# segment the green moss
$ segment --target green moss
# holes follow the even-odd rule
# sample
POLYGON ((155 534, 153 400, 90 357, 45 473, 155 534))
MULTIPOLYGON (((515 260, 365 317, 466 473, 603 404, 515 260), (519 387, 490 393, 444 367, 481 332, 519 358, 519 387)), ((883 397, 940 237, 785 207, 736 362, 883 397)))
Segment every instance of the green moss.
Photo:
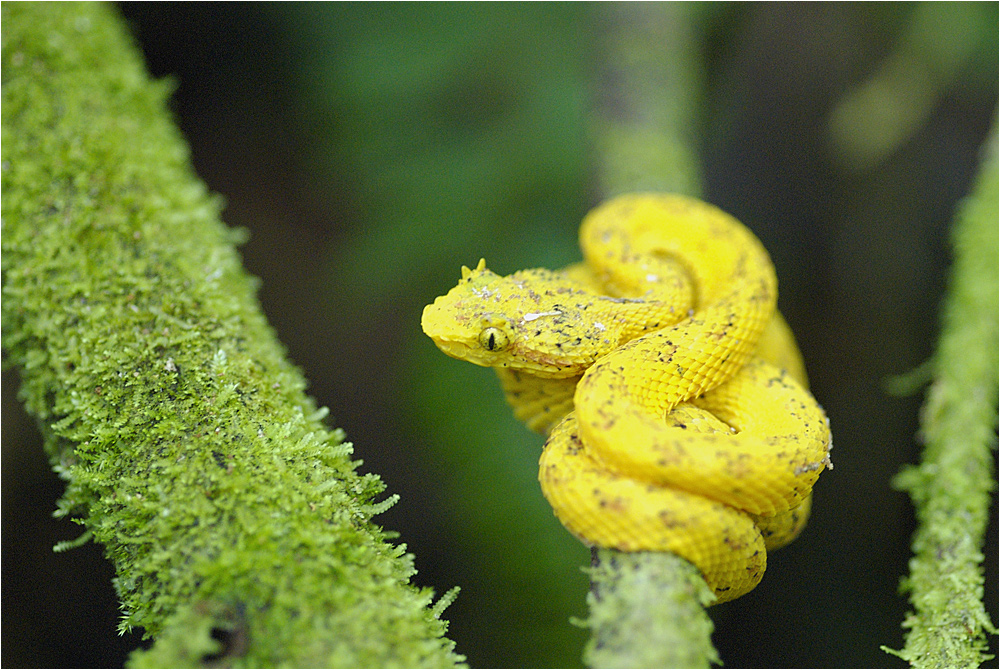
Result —
POLYGON ((696 567, 676 555, 664 553, 626 553, 609 550, 598 550, 597 565, 590 571, 594 587, 587 597, 591 615, 586 623, 594 632, 585 650, 584 658, 588 666, 598 668, 622 667, 633 668, 670 667, 685 668, 704 667, 721 661, 710 640, 714 625, 703 609, 716 599, 696 567))
POLYGON ((430 592, 411 587, 412 559, 370 520, 393 501, 375 502, 385 487, 375 475, 359 475, 342 433, 325 428, 299 371, 290 365, 255 301, 256 281, 244 272, 234 246, 243 236, 220 223, 220 203, 193 174, 185 143, 166 112, 169 82, 150 82, 121 22, 109 6, 71 3, 3 3, 2 310, 3 346, 9 363, 20 368, 22 400, 39 421, 54 468, 69 482, 57 514, 72 516, 104 547, 116 570, 124 627, 142 626, 158 643, 132 658, 136 665, 193 665, 208 661, 250 666, 451 666, 458 662, 430 592))
POLYGON ((1000 200, 996 129, 986 142, 984 158, 972 193, 960 206, 953 228, 955 259, 944 309, 941 339, 933 362, 934 376, 921 417, 925 447, 921 465, 908 468, 899 474, 895 484, 909 492, 916 507, 919 526, 915 535, 909 576, 903 586, 910 592, 913 609, 902 625, 908 629, 904 650, 895 653, 916 667, 976 667, 993 656, 987 655, 987 632, 997 632, 983 605, 982 546, 995 479, 995 453, 997 420, 998 324, 998 204, 1000 200))

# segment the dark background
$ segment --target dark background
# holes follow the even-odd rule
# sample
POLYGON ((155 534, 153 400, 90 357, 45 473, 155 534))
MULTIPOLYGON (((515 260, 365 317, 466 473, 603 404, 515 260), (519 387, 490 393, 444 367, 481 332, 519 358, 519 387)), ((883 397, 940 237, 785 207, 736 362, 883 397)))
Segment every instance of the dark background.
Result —
MULTIPOLYGON (((416 555, 417 583, 443 591, 460 584, 460 599, 446 611, 452 637, 473 666, 578 666, 586 633, 568 621, 585 613, 587 551, 557 525, 534 479, 542 440, 513 421, 490 372, 444 357, 419 330, 421 307, 457 282, 460 266, 485 257, 496 272, 576 260, 575 235, 581 217, 595 201, 588 161, 586 117, 594 94, 599 6, 587 4, 125 4, 121 6, 155 77, 171 76, 178 88, 172 105, 201 177, 228 201, 225 220, 252 233, 243 251, 247 269, 264 280, 259 297, 269 318, 335 425, 346 430, 366 471, 376 472, 403 501, 377 519, 416 555)), ((884 391, 884 380, 921 364, 933 351, 949 253, 946 232, 957 202, 967 191, 997 105, 997 4, 955 5, 937 19, 913 4, 731 4, 694 8, 708 76, 700 139, 707 199, 736 215, 761 237, 778 267, 782 308, 800 339, 815 393, 833 421, 835 469, 819 479, 811 524, 796 544, 771 555, 763 584, 743 599, 712 609, 719 650, 727 666, 853 667, 902 665, 877 646, 901 647, 906 602, 896 589, 906 570, 914 516, 907 497, 889 486, 900 465, 917 460, 917 397, 893 397, 884 391), (930 68, 897 109, 883 108, 890 127, 910 128, 873 160, 846 152, 830 126, 839 104, 888 63, 930 68)), ((48 467, 37 433, 15 398, 16 373, 7 371, 3 388, 3 666, 119 666, 140 637, 115 635, 118 614, 110 566, 95 545, 53 555, 51 545, 79 534, 80 527, 50 518, 63 485, 48 467)), ((986 550, 986 604, 997 621, 997 530, 995 497, 986 550)), ((847 123, 847 134, 866 148, 878 144, 877 118, 847 123)))

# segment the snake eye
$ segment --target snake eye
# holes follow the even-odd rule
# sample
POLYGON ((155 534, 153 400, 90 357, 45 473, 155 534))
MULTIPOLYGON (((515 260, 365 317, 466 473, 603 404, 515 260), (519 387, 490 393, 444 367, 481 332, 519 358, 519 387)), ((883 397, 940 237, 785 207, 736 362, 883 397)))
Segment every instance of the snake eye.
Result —
POLYGON ((489 351, 500 351, 507 347, 509 343, 509 336, 502 330, 492 326, 483 329, 479 335, 479 342, 482 347, 489 351))

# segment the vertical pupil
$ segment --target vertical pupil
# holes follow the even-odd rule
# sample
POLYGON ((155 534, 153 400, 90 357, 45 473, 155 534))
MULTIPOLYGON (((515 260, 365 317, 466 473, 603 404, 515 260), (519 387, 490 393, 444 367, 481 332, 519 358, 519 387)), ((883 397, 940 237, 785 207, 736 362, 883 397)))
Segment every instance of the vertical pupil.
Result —
POLYGON ((488 337, 488 346, 487 348, 492 351, 495 347, 495 337, 494 333, 491 332, 488 337))

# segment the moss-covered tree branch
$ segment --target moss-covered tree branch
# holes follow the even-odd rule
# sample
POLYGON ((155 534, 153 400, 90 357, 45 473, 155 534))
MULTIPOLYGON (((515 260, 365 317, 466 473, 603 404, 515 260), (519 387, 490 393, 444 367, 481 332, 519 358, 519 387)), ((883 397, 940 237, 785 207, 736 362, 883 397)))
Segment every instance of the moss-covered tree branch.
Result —
MULTIPOLYGON (((599 196, 603 198, 629 191, 653 190, 699 195, 701 181, 695 145, 697 108, 703 69, 697 58, 689 5, 601 4, 598 15, 600 73, 596 85, 596 106, 591 122, 594 165, 599 196)), ((585 651, 585 660, 591 667, 706 667, 719 659, 710 639, 714 625, 703 608, 715 598, 695 567, 671 553, 624 553, 603 549, 594 551, 588 622, 593 634, 585 651)))
POLYGON ((2 212, 3 345, 7 361, 19 368, 23 402, 38 419, 52 463, 69 484, 58 513, 76 518, 113 560, 123 611, 122 627, 142 626, 156 640, 151 650, 132 656, 133 665, 334 666, 453 666, 458 662, 430 592, 409 585, 413 561, 370 518, 389 505, 378 477, 358 474, 342 434, 325 428, 299 371, 289 364, 255 301, 256 282, 243 271, 234 244, 240 236, 219 222, 220 203, 194 176, 185 144, 167 113, 168 84, 149 81, 134 47, 111 6, 69 3, 3 3, 2 212))
POLYGON ((997 133, 995 127, 984 147, 983 159, 971 194, 960 205, 952 230, 954 261, 943 311, 942 333, 933 362, 934 378, 922 410, 921 430, 925 445, 921 463, 901 472, 895 484, 909 492, 916 508, 918 528, 913 541, 914 554, 904 586, 909 592, 913 609, 902 625, 908 630, 903 651, 896 653, 916 667, 977 667, 991 656, 986 655, 988 632, 997 633, 983 605, 982 547, 992 493, 996 486, 994 470, 997 422, 998 342, 998 183, 997 133))

